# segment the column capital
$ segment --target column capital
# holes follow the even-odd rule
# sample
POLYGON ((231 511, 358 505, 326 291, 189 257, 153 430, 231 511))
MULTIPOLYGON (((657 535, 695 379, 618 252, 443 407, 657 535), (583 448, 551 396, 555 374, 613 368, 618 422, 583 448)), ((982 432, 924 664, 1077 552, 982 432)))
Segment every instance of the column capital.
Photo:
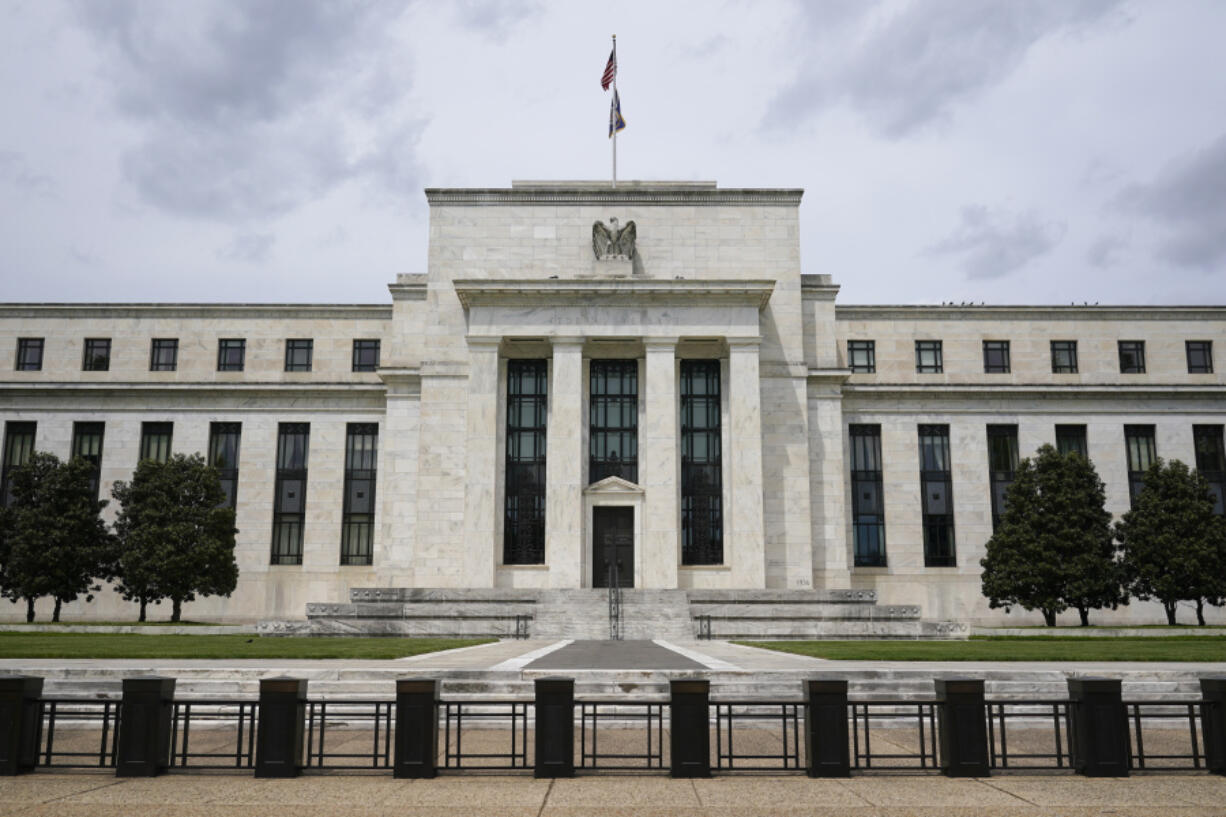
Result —
POLYGON ((679 338, 674 335, 669 337, 644 337, 642 341, 643 345, 647 351, 663 351, 668 350, 675 351, 679 338))
POLYGON ((467 335, 466 341, 470 349, 484 351, 497 350, 503 339, 501 336, 489 336, 467 335))
POLYGON ((729 337, 725 339, 730 352, 757 352, 761 344, 762 338, 757 335, 752 337, 729 337))

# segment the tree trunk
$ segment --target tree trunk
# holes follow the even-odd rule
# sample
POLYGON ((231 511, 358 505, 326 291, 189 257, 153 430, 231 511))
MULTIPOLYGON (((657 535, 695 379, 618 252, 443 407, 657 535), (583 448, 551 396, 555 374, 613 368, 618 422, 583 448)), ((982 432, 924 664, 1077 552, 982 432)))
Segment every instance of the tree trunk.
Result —
POLYGON ((27 623, 33 623, 35 616, 35 599, 32 597, 26 597, 27 607, 26 619, 27 623))
POLYGON ((1199 626, 1203 627, 1205 626, 1204 611, 1204 598, 1197 598, 1197 621, 1199 626))
POLYGON ((60 620, 61 608, 62 602, 60 598, 56 598, 54 608, 52 621, 58 623, 60 620))
POLYGON ((1080 618, 1080 626, 1085 627, 1089 626, 1089 622, 1088 618, 1089 612, 1089 608, 1085 607, 1077 607, 1080 618))
POLYGON ((1056 611, 1043 608, 1042 612, 1046 626, 1051 627, 1056 627, 1056 611))
POLYGON ((181 606, 182 600, 178 598, 173 598, 173 608, 171 621, 176 623, 180 621, 181 615, 181 606))
POLYGON ((140 600, 140 604, 139 617, 138 621, 142 623, 146 622, 146 615, 148 599, 143 596, 140 600))
POLYGON ((1176 619, 1176 602, 1172 601, 1173 602, 1163 602, 1163 606, 1165 610, 1167 618, 1167 622, 1169 626, 1174 626, 1177 624, 1176 619))

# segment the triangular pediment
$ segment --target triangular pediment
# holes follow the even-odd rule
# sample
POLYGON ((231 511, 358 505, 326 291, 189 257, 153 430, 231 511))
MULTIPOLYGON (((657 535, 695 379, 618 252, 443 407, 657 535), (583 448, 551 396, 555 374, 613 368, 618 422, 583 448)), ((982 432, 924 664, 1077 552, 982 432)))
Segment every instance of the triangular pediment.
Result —
POLYGON ((584 494, 617 495, 641 495, 645 492, 641 486, 617 476, 610 476, 590 485, 584 489, 584 494))

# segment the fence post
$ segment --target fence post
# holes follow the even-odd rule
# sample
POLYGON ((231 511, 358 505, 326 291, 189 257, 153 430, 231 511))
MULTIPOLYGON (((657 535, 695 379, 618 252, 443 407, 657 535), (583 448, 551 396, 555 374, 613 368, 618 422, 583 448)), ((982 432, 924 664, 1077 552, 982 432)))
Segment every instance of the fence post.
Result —
POLYGON ((155 676, 123 678, 116 763, 116 777, 152 777, 164 773, 169 765, 172 712, 175 684, 175 678, 155 676))
POLYGON ((401 679, 396 682, 396 718, 393 774, 394 778, 435 778, 437 773, 438 735, 438 681, 401 679))
POLYGON ((43 678, 35 676, 0 676, 0 775, 10 776, 32 771, 37 766, 42 722, 39 700, 42 694, 43 678))
POLYGON ((574 678, 549 677, 535 679, 535 756, 534 777, 539 778, 573 777, 575 773, 574 760, 574 678))
POLYGON ((850 761, 848 743, 848 682, 843 679, 811 679, 804 682, 805 702, 805 741, 807 760, 807 776, 812 777, 848 777, 850 773, 850 761))
POLYGON ((709 680, 671 680, 670 685, 670 775, 674 778, 705 778, 711 776, 710 752, 709 680))
POLYGON ((1073 768, 1080 774, 1092 777, 1120 777, 1129 775, 1130 757, 1130 737, 1126 711, 1122 701, 1121 681, 1117 679, 1095 678, 1069 678, 1067 682, 1071 701, 1072 737, 1070 741, 1073 768))
POLYGON ((308 681, 289 677, 265 678, 260 681, 257 747, 254 776, 258 778, 287 778, 299 776, 303 761, 305 711, 308 681))
POLYGON ((935 679, 940 753, 940 764, 943 774, 950 777, 987 777, 990 773, 987 741, 984 684, 983 679, 935 679))
POLYGON ((1201 711, 1202 730, 1206 767, 1209 772, 1221 775, 1226 774, 1226 677, 1218 676, 1200 678, 1203 699, 1201 711))

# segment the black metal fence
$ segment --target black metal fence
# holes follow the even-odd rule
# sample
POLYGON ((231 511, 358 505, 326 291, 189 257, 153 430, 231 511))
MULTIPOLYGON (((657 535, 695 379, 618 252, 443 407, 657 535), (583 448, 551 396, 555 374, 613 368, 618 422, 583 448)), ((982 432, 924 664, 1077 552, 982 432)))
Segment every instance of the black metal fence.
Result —
POLYGON ((673 681, 668 699, 632 697, 575 698, 573 678, 540 679, 534 697, 441 699, 435 680, 402 680, 393 699, 308 699, 304 679, 264 679, 259 699, 174 699, 172 678, 125 679, 123 698, 56 698, 42 695, 42 678, 0 677, 0 775, 44 769, 114 769, 117 776, 156 775, 168 770, 248 770, 259 776, 295 776, 306 770, 393 772, 397 777, 433 777, 436 773, 487 770, 558 776, 609 771, 664 772, 683 777, 739 772, 806 773, 817 778, 883 771, 979 776, 1008 771, 1048 771, 1101 776, 1176 770, 1226 774, 1226 678, 1203 678, 1201 695, 1124 701, 1118 679, 1071 679, 1066 699, 987 700, 980 679, 938 679, 933 699, 849 699, 846 681, 818 679, 805 682, 802 698, 786 700, 710 700, 707 680, 673 681))

